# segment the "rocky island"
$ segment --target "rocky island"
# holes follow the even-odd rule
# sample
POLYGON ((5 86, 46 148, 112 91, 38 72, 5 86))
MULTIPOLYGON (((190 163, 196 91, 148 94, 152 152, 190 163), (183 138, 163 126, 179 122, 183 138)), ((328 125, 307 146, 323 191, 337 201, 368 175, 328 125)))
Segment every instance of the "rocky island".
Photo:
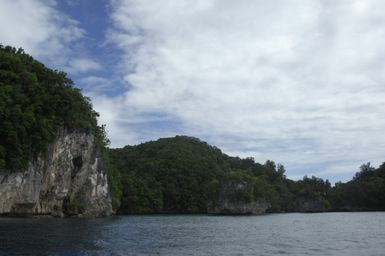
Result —
POLYGON ((229 214, 260 214, 268 212, 307 212, 385 210, 385 163, 375 169, 367 162, 351 181, 332 186, 328 180, 305 176, 302 180, 294 181, 286 178, 284 166, 268 159, 264 164, 256 163, 252 157, 243 158, 228 156, 218 148, 196 138, 187 136, 178 136, 151 141, 133 146, 128 145, 122 148, 107 148, 108 140, 103 126, 97 124, 97 114, 93 109, 90 100, 82 95, 65 73, 47 68, 20 49, 0 45, 0 214, 22 216, 28 215, 75 216, 97 217, 108 216, 117 212, 123 214, 178 213, 229 214))
POLYGON ((49 69, 19 49, 0 46, 0 214, 7 215, 29 215, 33 214, 59 216, 107 216, 113 213, 111 190, 107 176, 107 167, 103 161, 102 153, 105 147, 106 140, 103 128, 98 126, 96 121, 97 113, 93 111, 89 100, 81 94, 79 90, 73 87, 72 81, 68 79, 64 73, 49 69))

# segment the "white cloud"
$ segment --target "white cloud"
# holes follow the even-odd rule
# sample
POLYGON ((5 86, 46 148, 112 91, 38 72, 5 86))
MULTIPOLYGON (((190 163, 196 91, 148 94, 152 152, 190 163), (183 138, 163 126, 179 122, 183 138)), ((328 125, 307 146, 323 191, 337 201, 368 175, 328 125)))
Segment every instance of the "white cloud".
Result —
POLYGON ((94 71, 102 69, 102 67, 99 63, 94 60, 86 58, 76 58, 69 61, 69 65, 66 69, 68 72, 73 73, 84 73, 90 71, 94 71))
POLYGON ((120 95, 112 97, 103 95, 99 90, 89 90, 84 93, 93 100, 92 101, 94 108, 100 115, 98 120, 99 124, 107 124, 106 128, 108 136, 112 143, 112 147, 121 147, 135 143, 140 143, 145 142, 151 139, 156 139, 162 137, 170 137, 180 133, 179 129, 174 128, 169 124, 173 122, 172 117, 168 116, 160 116, 155 113, 142 112, 141 110, 127 103, 124 95, 120 95), (164 122, 168 123, 164 129, 159 129, 156 125, 164 122))
POLYGON ((11 45, 15 47, 22 47, 24 50, 38 59, 52 63, 57 67, 63 66, 68 60, 68 54, 71 52, 70 45, 75 42, 85 34, 84 30, 80 28, 78 22, 69 18, 56 10, 56 2, 49 0, 2 0, 1 2, 0 15, 0 42, 5 45, 11 45))
POLYGON ((80 4, 80 0, 66 0, 67 4, 71 6, 78 6, 80 4))
POLYGON ((94 108, 100 115, 98 122, 101 124, 108 124, 106 130, 110 139, 120 146, 123 146, 129 144, 120 144, 118 140, 128 141, 137 139, 135 136, 129 133, 125 130, 124 126, 121 125, 121 115, 120 115, 123 111, 120 106, 125 105, 121 97, 117 97, 112 100, 108 97, 102 96, 97 93, 93 92, 86 93, 88 97, 92 98, 92 101, 94 108))
POLYGON ((109 80, 103 77, 95 76, 86 76, 88 77, 84 77, 79 80, 80 83, 87 84, 91 84, 89 85, 96 84, 101 84, 109 82, 107 81, 109 80))
MULTIPOLYGON (((123 90, 124 90, 124 87, 118 78, 116 80, 114 75, 107 76, 91 75, 89 76, 82 76, 76 80, 76 86, 82 88, 83 93, 90 94, 91 96, 99 99, 99 103, 101 99, 106 101, 119 102, 120 105, 116 105, 120 108, 124 107, 123 102, 120 98, 123 90), (116 99, 110 97, 114 97, 111 95, 118 95, 116 99)), ((122 109, 123 113, 126 110, 122 109)))
MULTIPOLYGON (((126 73, 125 79, 131 87, 126 93, 121 108, 134 110, 140 113, 162 113, 182 123, 185 133, 202 137, 224 148, 226 152, 246 152, 258 160, 273 159, 285 164, 288 170, 311 168, 331 163, 326 171, 345 172, 338 166, 345 166, 344 162, 360 164, 366 161, 381 161, 385 144, 383 133, 385 126, 385 75, 385 17, 382 12, 385 7, 385 2, 379 0, 361 1, 331 1, 283 0, 265 1, 243 0, 239 1, 221 0, 180 1, 114 0, 112 18, 114 26, 106 35, 123 51, 122 64, 126 73)), ((140 134, 140 130, 126 130, 134 134, 140 134)), ((127 113, 122 110, 120 118, 127 113)))
POLYGON ((101 122, 108 125, 113 146, 122 146, 177 133, 200 137, 232 154, 255 157, 260 162, 270 159, 285 164, 291 177, 302 175, 305 170, 318 175, 346 174, 347 169, 356 166, 368 161, 378 164, 383 161, 385 117, 385 62, 385 17, 383 13, 385 2, 378 0, 309 1, 305 0, 199 0, 195 1, 181 0, 111 0, 112 6, 111 20, 113 25, 106 33, 107 41, 114 44, 122 50, 121 62, 116 67, 127 82, 127 91, 112 98, 103 95, 121 81, 112 73, 108 80, 97 73, 90 75, 88 71, 99 71, 103 68, 95 59, 82 55, 74 56, 74 46, 86 35, 78 22, 58 11, 55 0, 3 0, 0 9, 0 43, 21 47, 38 59, 78 75, 86 75, 78 81, 92 98, 97 111, 101 113, 101 122))

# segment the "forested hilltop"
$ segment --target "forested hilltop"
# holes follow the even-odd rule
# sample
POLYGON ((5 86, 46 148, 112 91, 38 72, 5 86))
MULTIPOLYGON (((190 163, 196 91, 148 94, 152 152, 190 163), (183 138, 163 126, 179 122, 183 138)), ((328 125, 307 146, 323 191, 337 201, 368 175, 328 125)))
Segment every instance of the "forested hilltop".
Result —
POLYGON ((97 125, 97 114, 93 109, 89 98, 82 95, 81 91, 73 86, 73 82, 68 78, 64 72, 49 69, 26 53, 21 49, 17 49, 13 47, 0 45, 0 170, 4 169, 13 171, 25 169, 30 160, 46 150, 48 143, 52 142, 60 129, 77 130, 92 133, 96 136, 100 145, 104 147, 107 141, 103 127, 97 125))
POLYGON ((29 215, 48 215, 60 217, 69 216, 81 216, 98 217, 110 215, 114 213, 112 192, 116 191, 115 187, 109 184, 109 180, 114 180, 114 172, 108 170, 107 141, 103 127, 97 124, 97 114, 92 108, 90 99, 82 95, 81 91, 73 86, 73 82, 68 78, 65 73, 47 68, 20 49, 0 45, 0 215, 22 216, 29 215))
POLYGON ((121 175, 122 194, 120 212, 125 213, 160 213, 164 212, 181 213, 206 213, 209 205, 217 203, 224 196, 245 204, 255 201, 262 201, 268 204, 267 212, 291 212, 295 211, 308 212, 348 210, 385 210, 385 164, 376 169, 367 164, 363 165, 352 181, 345 183, 339 183, 333 188, 329 182, 316 177, 305 177, 298 181, 293 181, 285 177, 285 168, 281 165, 269 160, 262 164, 256 163, 253 158, 245 158, 231 157, 221 152, 221 150, 195 138, 183 136, 177 136, 173 138, 165 138, 145 143, 135 146, 128 146, 118 149, 110 149, 110 159, 121 175))

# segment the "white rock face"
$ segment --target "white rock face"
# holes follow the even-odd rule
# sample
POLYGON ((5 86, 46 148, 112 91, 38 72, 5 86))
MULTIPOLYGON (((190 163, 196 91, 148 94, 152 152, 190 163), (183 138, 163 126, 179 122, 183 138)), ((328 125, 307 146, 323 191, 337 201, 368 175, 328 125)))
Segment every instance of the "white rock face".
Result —
POLYGON ((225 199, 220 202, 220 204, 216 205, 209 204, 208 208, 207 209, 208 213, 213 214, 261 214, 265 213, 269 206, 269 205, 266 201, 262 200, 257 200, 250 202, 238 202, 231 200, 225 199))
POLYGON ((94 143, 94 137, 90 134, 61 130, 58 135, 56 141, 50 144, 46 153, 30 162, 27 170, 18 172, 0 171, 0 214, 14 214, 18 215, 31 214, 44 214, 56 216, 74 215, 91 216, 97 217, 110 215, 113 213, 111 197, 106 172, 99 158, 99 153, 94 143))
POLYGON ((246 192, 251 195, 255 194, 254 193, 253 188, 248 182, 227 181, 222 184, 219 190, 218 197, 213 201, 209 201, 207 205, 207 212, 211 214, 262 214, 266 212, 270 205, 265 199, 261 198, 251 198, 248 200, 242 197, 238 198, 237 194, 242 194, 246 192))

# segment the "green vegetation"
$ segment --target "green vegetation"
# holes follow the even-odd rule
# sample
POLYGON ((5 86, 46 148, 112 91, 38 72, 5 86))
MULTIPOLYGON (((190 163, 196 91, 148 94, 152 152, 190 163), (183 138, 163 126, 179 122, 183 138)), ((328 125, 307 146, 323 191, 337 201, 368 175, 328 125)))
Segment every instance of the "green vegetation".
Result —
POLYGON ((166 212, 189 213, 206 213, 208 203, 217 203, 219 196, 224 196, 230 199, 246 203, 259 199, 267 201, 271 206, 269 211, 294 211, 300 209, 301 200, 310 200, 321 202, 326 208, 329 204, 325 190, 330 189, 330 183, 314 178, 306 178, 302 181, 296 182, 286 179, 284 167, 276 164, 272 161, 268 161, 263 165, 257 163, 251 158, 242 159, 237 157, 231 157, 223 154, 221 150, 195 138, 183 136, 177 136, 173 138, 166 138, 141 144, 136 146, 129 146, 119 149, 110 149, 110 160, 121 174, 122 193, 121 212, 130 213, 149 213, 166 212), (223 186, 231 189, 223 190, 223 186), (219 195, 225 191, 226 195, 219 195))
POLYGON ((122 180, 121 175, 121 174, 113 164, 111 163, 109 155, 106 147, 103 147, 101 153, 102 158, 104 163, 108 168, 108 173, 107 171, 109 186, 110 186, 110 190, 112 194, 113 204, 113 208, 116 209, 120 208, 120 202, 121 204, 123 190, 121 180, 122 180))
POLYGON ((336 210, 343 211, 356 211, 358 210, 363 211, 372 210, 385 211, 385 162, 377 170, 368 163, 361 166, 360 170, 351 181, 344 183, 336 183, 335 187, 333 187, 330 199, 332 204, 336 210))
POLYGON ((73 203, 72 203, 65 205, 65 212, 69 215, 75 215, 84 213, 85 209, 85 208, 84 204, 76 202, 75 202, 73 203))
POLYGON ((46 151, 48 143, 53 141, 59 129, 77 130, 89 133, 93 133, 99 146, 105 147, 108 141, 105 136, 104 127, 98 126, 96 118, 98 114, 93 110, 89 98, 83 96, 79 89, 73 87, 73 82, 67 78, 65 73, 49 69, 39 62, 35 60, 21 49, 0 45, 0 170, 9 170, 13 171, 26 169, 28 162, 34 157, 46 151))
POLYGON ((305 176, 302 180, 294 181, 286 178, 284 166, 269 160, 264 164, 255 163, 254 158, 245 158, 231 157, 223 154, 221 150, 195 138, 183 136, 177 136, 173 138, 165 138, 145 143, 135 146, 128 146, 118 149, 110 149, 110 157, 117 170, 121 173, 121 212, 126 213, 205 213, 208 205, 216 205, 224 197, 232 201, 247 203, 257 200, 261 200, 269 203, 269 212, 308 212, 354 210, 385 210, 385 163, 376 169, 367 164, 363 165, 352 181, 345 183, 337 183, 333 188, 329 181, 314 177, 305 176))
POLYGON ((229 165, 219 149, 212 147, 195 139, 182 137, 178 137, 174 140, 166 139, 161 139, 156 142, 151 142, 133 147, 128 146, 121 149, 111 149, 110 154, 111 160, 122 175, 123 193, 121 205, 121 210, 125 212, 204 212, 206 208, 206 200, 207 194, 204 193, 204 188, 208 187, 209 182, 218 177, 223 173, 222 169, 230 169, 229 165))

